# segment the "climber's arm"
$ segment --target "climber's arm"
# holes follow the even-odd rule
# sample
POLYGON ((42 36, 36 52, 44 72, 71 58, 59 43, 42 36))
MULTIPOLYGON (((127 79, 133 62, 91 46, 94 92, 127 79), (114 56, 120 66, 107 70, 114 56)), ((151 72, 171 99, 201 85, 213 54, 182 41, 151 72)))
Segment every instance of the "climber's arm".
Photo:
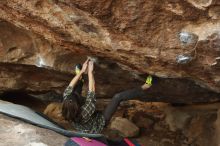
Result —
POLYGON ((84 63, 82 68, 79 74, 76 74, 76 75, 72 80, 69 85, 70 87, 74 88, 78 81, 81 77, 84 72, 86 71, 88 65, 88 61, 87 59, 84 63))
POLYGON ((89 61, 88 69, 88 73, 89 85, 89 91, 91 92, 95 92, 95 82, 93 73, 94 65, 93 61, 89 61))

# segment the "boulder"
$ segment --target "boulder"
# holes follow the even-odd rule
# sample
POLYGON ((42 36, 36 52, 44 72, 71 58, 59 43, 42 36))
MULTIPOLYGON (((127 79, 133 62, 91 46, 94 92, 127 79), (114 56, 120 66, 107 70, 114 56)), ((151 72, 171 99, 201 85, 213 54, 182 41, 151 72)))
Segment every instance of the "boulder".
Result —
MULTIPOLYGON (((151 114, 149 113, 153 111, 150 111, 148 103, 146 103, 138 101, 137 101, 132 100, 128 102, 133 103, 131 102, 136 102, 138 103, 134 103, 137 105, 132 108, 132 109, 128 108, 126 113, 128 113, 128 117, 129 117, 128 119, 132 121, 137 127, 142 128, 148 129, 152 127, 154 123, 155 120, 153 116, 149 115, 151 114), (130 109, 130 113, 129 110, 130 109), (133 114, 132 112, 133 110, 133 114), (144 105, 141 105, 142 104, 144 105)), ((155 113, 152 114, 155 116, 155 113)))
POLYGON ((127 137, 134 137, 138 135, 139 133, 139 128, 133 123, 127 119, 125 118, 119 117, 117 117, 113 119, 110 125, 110 129, 120 131, 118 132, 122 135, 120 136, 127 137))
POLYGON ((140 128, 144 128, 148 129, 149 128, 153 125, 154 121, 151 119, 147 117, 140 116, 138 117, 134 117, 132 121, 136 124, 135 125, 139 127, 140 128))
POLYGON ((4 115, 0 114, 0 142, 1 140, 0 146, 58 146, 65 145, 63 144, 67 141, 67 137, 65 137, 57 133, 50 130, 45 129, 34 126, 23 122, 19 120, 8 117, 4 115))

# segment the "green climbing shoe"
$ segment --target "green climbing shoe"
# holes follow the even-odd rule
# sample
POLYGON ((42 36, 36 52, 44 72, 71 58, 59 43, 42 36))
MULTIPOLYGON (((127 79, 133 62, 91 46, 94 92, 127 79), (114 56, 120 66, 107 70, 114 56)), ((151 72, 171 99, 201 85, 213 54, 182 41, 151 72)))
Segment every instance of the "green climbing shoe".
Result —
POLYGON ((82 65, 80 64, 76 64, 75 69, 75 74, 79 74, 82 68, 82 65))
POLYGON ((153 80, 151 75, 148 75, 145 83, 149 85, 152 85, 152 80, 153 80))

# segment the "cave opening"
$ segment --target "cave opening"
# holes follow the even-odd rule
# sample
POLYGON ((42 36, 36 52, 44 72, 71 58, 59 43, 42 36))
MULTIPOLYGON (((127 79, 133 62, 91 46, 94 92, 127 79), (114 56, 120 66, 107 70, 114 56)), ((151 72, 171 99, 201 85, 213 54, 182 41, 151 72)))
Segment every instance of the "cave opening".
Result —
MULTIPOLYGON (((168 103, 173 106, 185 106, 195 104, 199 104, 212 103, 219 102, 220 98, 220 94, 207 89, 202 87, 187 79, 178 79, 162 78, 158 78, 157 85, 152 87, 146 91, 146 98, 136 98, 144 102, 157 102, 168 103)), ((3 100, 9 102, 26 106, 31 108, 36 111, 43 112, 50 103, 55 102, 61 102, 62 96, 52 91, 51 91, 44 93, 36 92, 38 93, 31 93, 25 90, 11 90, 9 91, 3 91, 0 95, 0 100, 3 100)), ((112 96, 113 97, 115 93, 114 94, 111 90, 112 93, 108 95, 110 96, 104 97, 97 93, 97 101, 98 103, 102 102, 102 99, 108 99, 108 103, 110 100, 112 96)), ((98 91, 102 90, 102 88, 99 88, 98 91)), ((106 105, 107 103, 103 103, 101 104, 106 105)), ((135 86, 136 87, 139 85, 135 86)))
POLYGON ((29 95, 27 92, 23 91, 7 91, 5 92, 0 95, 0 100, 1 100, 21 105, 26 106, 38 112, 39 112, 43 113, 44 110, 50 102, 51 101, 44 100, 37 98, 34 96, 29 95))

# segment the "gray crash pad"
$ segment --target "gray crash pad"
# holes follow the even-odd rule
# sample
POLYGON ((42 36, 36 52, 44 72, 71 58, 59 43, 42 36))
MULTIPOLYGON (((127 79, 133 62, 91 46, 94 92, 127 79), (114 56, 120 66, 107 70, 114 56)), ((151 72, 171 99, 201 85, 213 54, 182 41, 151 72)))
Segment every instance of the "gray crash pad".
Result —
POLYGON ((26 122, 37 126, 43 128, 49 129, 54 131, 65 136, 70 137, 76 136, 77 137, 83 137, 96 138, 100 138, 104 136, 101 134, 91 134, 76 132, 66 130, 60 127, 60 126, 40 115, 31 109, 27 107, 20 105, 9 103, 0 103, 0 113, 1 113, 8 116, 22 120, 26 122))

